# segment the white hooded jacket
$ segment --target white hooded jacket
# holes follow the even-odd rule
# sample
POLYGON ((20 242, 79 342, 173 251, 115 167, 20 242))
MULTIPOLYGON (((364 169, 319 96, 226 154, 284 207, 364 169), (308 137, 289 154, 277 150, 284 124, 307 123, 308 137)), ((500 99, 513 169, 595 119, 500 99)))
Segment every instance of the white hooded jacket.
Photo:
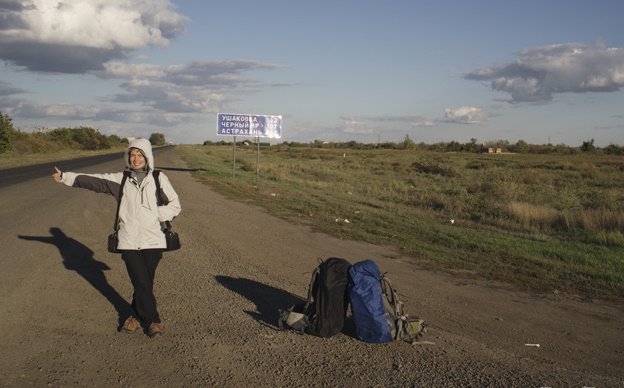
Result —
MULTIPOLYGON (((152 173, 155 165, 151 145, 147 139, 137 139, 130 143, 124 155, 127 169, 125 173, 129 175, 124 185, 119 211, 118 250, 166 249, 166 241, 161 226, 161 222, 170 221, 180 213, 181 209, 179 199, 167 176, 161 172, 159 176, 161 189, 163 194, 163 200, 167 205, 157 206, 155 181, 152 173), (146 157, 147 176, 140 182, 130 173, 129 154, 132 148, 138 148, 146 157)), ((85 174, 69 172, 63 172, 61 182, 68 186, 84 188, 97 192, 111 194, 117 199, 124 172, 99 174, 85 174)))

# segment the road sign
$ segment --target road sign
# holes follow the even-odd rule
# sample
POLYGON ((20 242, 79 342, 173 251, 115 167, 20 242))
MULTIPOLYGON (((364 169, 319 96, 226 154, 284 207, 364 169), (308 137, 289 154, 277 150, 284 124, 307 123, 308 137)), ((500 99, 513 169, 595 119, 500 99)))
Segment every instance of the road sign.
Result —
POLYGON ((230 114, 224 113, 218 113, 217 135, 228 136, 240 136, 259 137, 280 138, 281 134, 282 116, 264 115, 230 114))

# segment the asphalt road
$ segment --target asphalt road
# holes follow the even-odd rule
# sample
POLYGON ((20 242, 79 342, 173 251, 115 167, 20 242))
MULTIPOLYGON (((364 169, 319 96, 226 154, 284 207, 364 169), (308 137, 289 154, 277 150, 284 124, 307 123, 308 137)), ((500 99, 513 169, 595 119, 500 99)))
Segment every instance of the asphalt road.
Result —
MULTIPOLYGON (((54 172, 54 166, 58 167, 61 171, 83 171, 89 167, 94 166, 111 161, 118 161, 122 158, 124 153, 122 152, 73 159, 12 168, 6 169, 0 169, 0 188, 9 186, 18 183, 46 176, 54 172)), ((159 153, 173 148, 173 146, 166 146, 164 147, 154 148, 153 150, 155 157, 159 153)), ((118 166, 114 171, 119 170, 118 166)))

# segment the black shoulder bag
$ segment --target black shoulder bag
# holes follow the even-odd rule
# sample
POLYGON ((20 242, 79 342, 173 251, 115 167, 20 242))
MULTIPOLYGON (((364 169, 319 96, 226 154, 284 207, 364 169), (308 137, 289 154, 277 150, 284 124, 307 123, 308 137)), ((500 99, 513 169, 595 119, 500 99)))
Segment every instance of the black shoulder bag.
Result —
MULTIPOLYGON (((162 228, 166 238, 166 244, 167 246, 166 251, 172 251, 180 249, 181 245, 179 238, 179 236, 177 232, 172 231, 172 227, 170 221, 164 221, 166 222, 161 222, 162 228)), ((160 174, 160 170, 154 170, 153 174, 156 185, 156 191, 157 205, 160 206, 167 205, 168 203, 164 203, 161 189, 159 176, 160 174)))

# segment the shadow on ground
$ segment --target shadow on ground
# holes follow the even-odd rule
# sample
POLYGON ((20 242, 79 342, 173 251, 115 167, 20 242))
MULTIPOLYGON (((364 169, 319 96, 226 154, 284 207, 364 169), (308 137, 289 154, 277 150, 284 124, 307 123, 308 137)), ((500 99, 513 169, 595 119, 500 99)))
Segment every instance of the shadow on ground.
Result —
POLYGON ((118 323, 121 325, 126 318, 131 315, 131 306, 107 281, 104 271, 111 269, 105 263, 98 261, 94 258, 94 252, 88 247, 76 240, 66 235, 60 228, 52 227, 50 231, 51 236, 28 236, 18 235, 18 238, 30 241, 36 241, 53 245, 58 249, 62 259, 62 263, 68 271, 74 271, 84 279, 113 305, 118 314, 118 323))
POLYGON ((284 290, 263 284, 253 280, 242 278, 236 278, 225 276, 215 276, 216 280, 225 287, 235 292, 249 300, 256 305, 256 311, 244 311, 255 319, 276 328, 279 315, 278 309, 286 309, 298 303, 304 301, 304 299, 284 290))
MULTIPOLYGON (((253 280, 242 278, 236 278, 225 276, 215 276, 216 280, 231 291, 235 292, 249 300, 256 305, 256 311, 244 311, 256 320, 276 329, 280 309, 286 309, 301 302, 305 302, 305 298, 297 296, 291 293, 253 280)), ((347 317, 341 334, 347 335, 353 338, 357 338, 354 323, 350 316, 347 317)))

